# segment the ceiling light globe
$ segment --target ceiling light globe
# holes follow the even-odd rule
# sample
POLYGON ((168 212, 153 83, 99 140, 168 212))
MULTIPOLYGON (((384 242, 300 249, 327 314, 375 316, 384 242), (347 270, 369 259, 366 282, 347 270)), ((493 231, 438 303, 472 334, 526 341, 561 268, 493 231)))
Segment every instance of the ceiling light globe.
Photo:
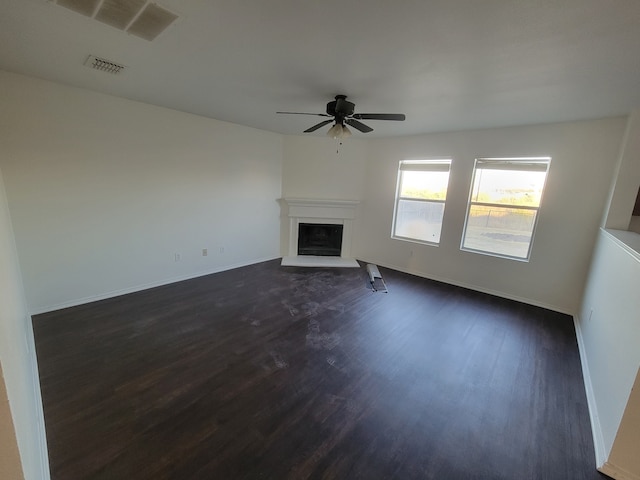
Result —
POLYGON ((338 124, 335 124, 327 133, 327 135, 335 139, 340 138, 342 138, 343 133, 343 129, 342 125, 338 124))

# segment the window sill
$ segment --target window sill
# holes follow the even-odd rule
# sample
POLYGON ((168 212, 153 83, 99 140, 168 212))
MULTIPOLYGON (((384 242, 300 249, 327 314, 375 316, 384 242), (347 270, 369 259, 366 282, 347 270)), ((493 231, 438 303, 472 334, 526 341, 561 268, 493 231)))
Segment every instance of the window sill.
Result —
POLYGON ((392 235, 391 237, 392 239, 401 241, 411 243, 430 246, 434 247, 438 247, 440 245, 439 242, 430 242, 411 238, 392 235))

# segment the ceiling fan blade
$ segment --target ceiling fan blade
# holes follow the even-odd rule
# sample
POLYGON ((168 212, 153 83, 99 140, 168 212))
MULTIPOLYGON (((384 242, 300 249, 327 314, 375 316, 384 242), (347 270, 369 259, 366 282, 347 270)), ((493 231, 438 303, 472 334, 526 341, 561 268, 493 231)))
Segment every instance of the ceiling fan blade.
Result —
POLYGON ((387 120, 400 121, 404 121, 406 118, 404 114, 380 114, 364 113, 362 114, 356 114, 352 115, 352 119, 353 118, 364 120, 387 120))
POLYGON ((309 133, 313 132, 322 127, 334 121, 335 120, 331 119, 319 123, 309 128, 302 133, 309 133))
POLYGON ((373 131, 374 130, 370 127, 352 118, 348 118, 350 119, 345 119, 345 123, 346 123, 351 126, 352 126, 361 132, 366 133, 373 131))
POLYGON ((294 112, 275 112, 278 114, 289 114, 304 115, 321 116, 326 117, 330 117, 331 115, 320 113, 312 113, 294 112))

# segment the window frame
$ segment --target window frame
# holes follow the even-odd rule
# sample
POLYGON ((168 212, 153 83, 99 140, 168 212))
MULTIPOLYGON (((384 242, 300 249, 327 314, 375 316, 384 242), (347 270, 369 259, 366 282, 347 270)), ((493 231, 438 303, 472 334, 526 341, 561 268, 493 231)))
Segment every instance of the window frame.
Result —
POLYGON ((448 194, 448 188, 451 170, 452 158, 439 157, 428 159, 409 159, 400 161, 398 165, 396 188, 394 200, 394 208, 391 229, 391 238, 398 240, 426 245, 433 246, 440 246, 440 241, 436 242, 410 237, 403 236, 395 234, 396 228, 400 201, 402 200, 443 205, 443 219, 440 225, 440 237, 444 223, 444 215, 446 202, 448 194), (447 193, 443 200, 437 199, 427 199, 401 196, 403 173, 406 171, 418 171, 447 172, 447 193))
POLYGON ((538 156, 536 157, 479 157, 475 159, 468 199, 465 218, 460 246, 460 250, 473 253, 529 263, 536 232, 552 159, 550 156, 538 156), (467 247, 464 246, 468 227, 470 213, 473 206, 480 206, 535 211, 535 217, 533 223, 526 257, 522 257, 467 247), (473 201, 474 188, 478 171, 483 169, 491 169, 505 171, 545 171, 545 176, 540 195, 540 200, 537 207, 511 204, 473 201), (478 169, 478 164, 486 165, 478 169), (542 164, 546 167, 541 168, 542 164))

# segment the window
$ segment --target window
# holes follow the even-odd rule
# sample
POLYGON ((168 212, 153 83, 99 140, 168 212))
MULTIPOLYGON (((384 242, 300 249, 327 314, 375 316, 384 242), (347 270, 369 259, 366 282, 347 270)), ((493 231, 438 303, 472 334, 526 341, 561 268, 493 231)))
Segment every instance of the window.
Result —
POLYGON ((433 244, 439 243, 444 212, 451 159, 441 160, 411 160, 401 161, 399 165, 397 190, 392 233, 393 238, 433 244))
POLYGON ((472 185, 461 249, 520 260, 528 260, 530 254, 533 236, 548 169, 550 157, 535 158, 477 159, 475 163, 472 185))

